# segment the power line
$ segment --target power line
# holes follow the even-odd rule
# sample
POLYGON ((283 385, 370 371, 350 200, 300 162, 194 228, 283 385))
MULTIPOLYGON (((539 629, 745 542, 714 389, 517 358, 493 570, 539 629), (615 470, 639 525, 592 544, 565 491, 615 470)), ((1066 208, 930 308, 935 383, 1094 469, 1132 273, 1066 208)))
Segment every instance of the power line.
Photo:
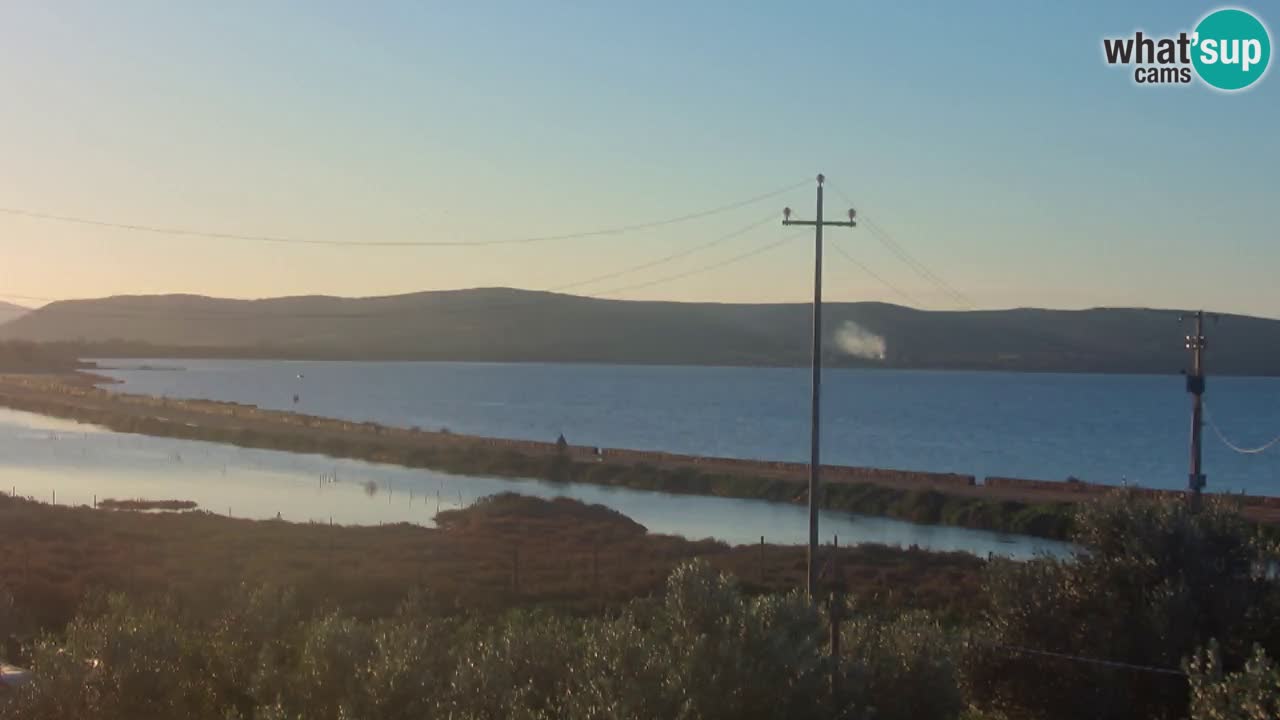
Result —
POLYGON ((1180 670, 1155 666, 1149 666, 1118 661, 1101 659, 1047 651, 1017 646, 1007 645, 990 641, 971 638, 974 642, 984 645, 1016 654, 1038 656, 1094 665, 1104 667, 1180 677, 1187 677, 1186 673, 1180 670))
MULTIPOLYGON (((266 312, 253 314, 248 310, 220 310, 206 309, 186 311, 180 308, 157 308, 148 306, 114 310, 110 308, 79 310, 72 308, 56 308, 52 311, 60 315, 76 315, 105 318, 129 318, 169 316, 211 318, 238 318, 345 319, 383 318, 397 314, 396 312, 266 312)), ((675 260, 741 236, 773 219, 773 213, 768 217, 702 244, 637 265, 601 275, 534 292, 553 293, 567 289, 633 273, 675 260)), ((779 246, 791 238, 787 238, 727 259, 675 274, 603 291, 596 295, 609 295, 680 279, 689 276, 722 268, 779 246)), ((524 302, 433 309, 443 314, 517 308, 532 304, 524 302)), ((0 297, 17 297, 58 302, 55 298, 0 294, 0 297)), ((399 311, 415 315, 422 312, 422 307, 399 311)), ((256 301, 233 301, 247 303, 256 301)))
POLYGON ((833 244, 833 247, 839 255, 862 270, 866 274, 879 282, 887 288, 894 292, 903 299, 910 305, 918 307, 921 305, 906 292, 874 271, 864 263, 855 258, 838 244, 833 244))
MULTIPOLYGON (((974 303, 966 296, 957 290, 913 256, 885 229, 871 218, 867 217, 864 212, 862 219, 865 225, 890 252, 924 279, 937 287, 944 293, 961 305, 968 308, 974 308, 974 303)), ((832 185, 848 205, 854 204, 840 188, 832 185)))
POLYGON ((1247 455, 1258 454, 1262 453, 1274 446, 1280 443, 1280 436, 1277 436, 1264 444, 1253 448, 1247 448, 1236 445, 1229 440, 1214 421, 1208 410, 1207 404, 1203 405, 1204 415, 1204 419, 1222 443, 1234 452, 1247 455))
POLYGON ((776 217, 776 213, 771 212, 768 216, 725 235, 720 236, 706 243, 682 250, 644 263, 594 277, 565 284, 550 288, 545 292, 558 292, 641 271, 685 257, 692 254, 715 246, 745 234, 771 221, 776 217))
POLYGON ((680 279, 705 272, 716 270, 771 250, 796 239, 803 234, 789 236, 782 239, 754 249, 719 262, 706 265, 690 270, 656 279, 633 284, 595 293, 594 298, 603 295, 613 295, 680 279))
POLYGON ((51 302, 56 302, 64 300, 60 298, 53 298, 15 294, 0 294, 0 298, 9 299, 25 300, 51 302))
POLYGON ((933 284, 961 305, 968 308, 974 307, 974 303, 966 296, 950 285, 913 256, 882 227, 871 218, 864 218, 866 225, 872 232, 889 250, 921 276, 933 284))
MULTIPOLYGON (((639 264, 608 273, 533 292, 553 293, 634 273, 679 259, 739 237, 773 220, 776 214, 771 213, 767 217, 701 244, 639 264)), ((107 308, 84 311, 71 308, 56 308, 52 311, 62 315, 80 315, 117 318, 170 316, 199 317, 247 317, 250 312, 238 310, 219 311, 210 309, 184 312, 180 309, 148 307, 116 310, 107 308)), ((776 243, 729 259, 666 277, 626 286, 605 292, 609 294, 677 279, 720 268, 772 248, 776 243)), ((377 313, 326 313, 322 312, 302 313, 268 312, 255 315, 259 318, 355 319, 395 315, 391 312, 377 313)), ((505 303, 500 305, 456 307, 453 311, 516 308, 530 303, 505 303)), ((0 297, 5 297, 54 302, 68 302, 54 298, 0 293, 0 297)), ((421 312, 421 307, 403 312, 415 314, 421 312)), ((256 301, 232 301, 250 303, 256 301)))
POLYGON ((76 216, 47 213, 15 208, 0 207, 0 213, 33 219, 164 235, 210 239, 247 241, 267 243, 324 246, 383 247, 477 247, 522 244, 613 235, 665 226, 707 217, 740 208, 772 198, 798 188, 805 184, 807 180, 741 200, 708 209, 659 220, 571 233, 508 239, 473 241, 355 241, 228 233, 110 221, 76 216))

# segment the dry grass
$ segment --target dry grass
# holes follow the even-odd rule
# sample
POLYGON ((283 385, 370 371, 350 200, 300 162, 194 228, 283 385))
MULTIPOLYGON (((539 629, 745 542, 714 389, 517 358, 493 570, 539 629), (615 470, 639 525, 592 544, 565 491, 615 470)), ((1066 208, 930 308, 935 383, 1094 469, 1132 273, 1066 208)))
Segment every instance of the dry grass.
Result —
MULTIPOLYGON (((110 589, 141 597, 169 597, 183 609, 198 615, 215 612, 227 591, 242 583, 292 586, 312 608, 338 607, 362 618, 387 615, 412 589, 424 590, 446 611, 489 612, 517 605, 553 606, 577 612, 592 612, 624 600, 659 593, 672 567, 696 555, 739 577, 748 592, 788 590, 802 585, 805 552, 796 546, 728 546, 718 542, 648 534, 634 521, 606 508, 563 499, 549 501, 504 494, 467 510, 449 513, 441 530, 409 525, 351 527, 233 519, 201 512, 167 513, 110 512, 48 505, 0 496, 0 526, 5 529, 0 556, 0 584, 14 596, 17 608, 39 628, 59 629, 88 595, 110 589)), ((972 609, 982 562, 973 556, 867 546, 841 549, 828 579, 841 583, 866 607, 905 608, 922 607, 962 613, 972 609)))

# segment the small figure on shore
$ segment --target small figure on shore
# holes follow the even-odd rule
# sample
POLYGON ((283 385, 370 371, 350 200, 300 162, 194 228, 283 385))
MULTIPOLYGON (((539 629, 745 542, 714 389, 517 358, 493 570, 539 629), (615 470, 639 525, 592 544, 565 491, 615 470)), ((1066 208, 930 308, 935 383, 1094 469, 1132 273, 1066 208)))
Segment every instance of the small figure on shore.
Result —
POLYGON ((556 444, 557 449, 559 453, 563 454, 567 452, 568 448, 568 443, 562 432, 558 437, 556 444))

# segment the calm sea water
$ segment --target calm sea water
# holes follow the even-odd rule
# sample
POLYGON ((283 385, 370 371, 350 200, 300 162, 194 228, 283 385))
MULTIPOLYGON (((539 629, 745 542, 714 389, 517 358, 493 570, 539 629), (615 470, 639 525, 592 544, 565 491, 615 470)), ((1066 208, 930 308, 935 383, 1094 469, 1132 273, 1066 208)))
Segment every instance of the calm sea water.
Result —
MULTIPOLYGON (((807 461, 809 382, 807 369, 630 366, 559 364, 300 362, 215 360, 103 361, 107 374, 124 381, 123 390, 147 394, 230 400, 321 415, 492 436, 552 441, 562 432, 571 443, 735 457, 807 461), (170 369, 140 370, 143 365, 170 369)), ((869 370, 842 369, 824 373, 824 463, 1060 480, 1071 476, 1116 485, 1123 480, 1151 487, 1186 487, 1190 404, 1181 376, 1081 375, 869 370)), ((1237 445, 1261 444, 1280 432, 1280 378, 1222 378, 1210 378, 1206 400, 1212 418, 1237 445)), ((1230 451, 1206 428, 1204 457, 1210 490, 1280 495, 1280 449, 1248 457, 1230 451)))
MULTIPOLYGON (((402 522, 431 525, 437 511, 471 504, 479 497, 507 491, 542 497, 566 496, 615 508, 657 533, 716 539, 733 544, 756 543, 762 535, 773 544, 801 544, 807 541, 807 511, 805 507, 757 501, 697 497, 592 486, 454 475, 310 455, 241 448, 229 445, 116 433, 97 427, 0 408, 0 491, 65 505, 91 505, 96 497, 193 500, 204 510, 244 518, 309 521, 356 525, 402 522)), ((826 511, 819 516, 823 537, 828 543, 834 533, 843 544, 870 542, 1026 558, 1038 553, 1062 554, 1068 550, 1063 543, 956 528, 922 526, 893 520, 826 511)))

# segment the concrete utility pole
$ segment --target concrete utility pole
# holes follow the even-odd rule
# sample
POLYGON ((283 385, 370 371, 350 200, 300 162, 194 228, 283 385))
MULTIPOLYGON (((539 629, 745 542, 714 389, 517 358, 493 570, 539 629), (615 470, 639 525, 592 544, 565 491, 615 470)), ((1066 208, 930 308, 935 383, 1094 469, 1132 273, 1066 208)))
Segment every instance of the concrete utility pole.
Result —
POLYGON ((806 590, 810 599, 815 598, 817 573, 816 558, 818 543, 818 502, 820 459, 820 411, 822 348, 822 284, 823 226, 855 227, 855 210, 848 210, 848 221, 823 221, 823 190, 824 176, 820 173, 817 177, 815 221, 791 220, 791 208, 784 208, 783 225, 812 225, 815 229, 815 262, 812 341, 811 451, 808 482, 809 520, 809 541, 807 553, 807 573, 806 590))
POLYGON ((1192 396, 1192 413, 1190 451, 1189 496, 1193 509, 1199 509, 1201 501, 1202 489, 1207 484, 1202 465, 1203 394, 1205 390, 1205 381, 1203 359, 1203 353, 1207 345, 1207 341, 1203 333, 1204 310, 1200 310, 1191 315, 1195 321, 1195 330, 1193 335, 1186 335, 1185 346, 1192 354, 1192 366, 1186 377, 1186 389, 1192 396))

